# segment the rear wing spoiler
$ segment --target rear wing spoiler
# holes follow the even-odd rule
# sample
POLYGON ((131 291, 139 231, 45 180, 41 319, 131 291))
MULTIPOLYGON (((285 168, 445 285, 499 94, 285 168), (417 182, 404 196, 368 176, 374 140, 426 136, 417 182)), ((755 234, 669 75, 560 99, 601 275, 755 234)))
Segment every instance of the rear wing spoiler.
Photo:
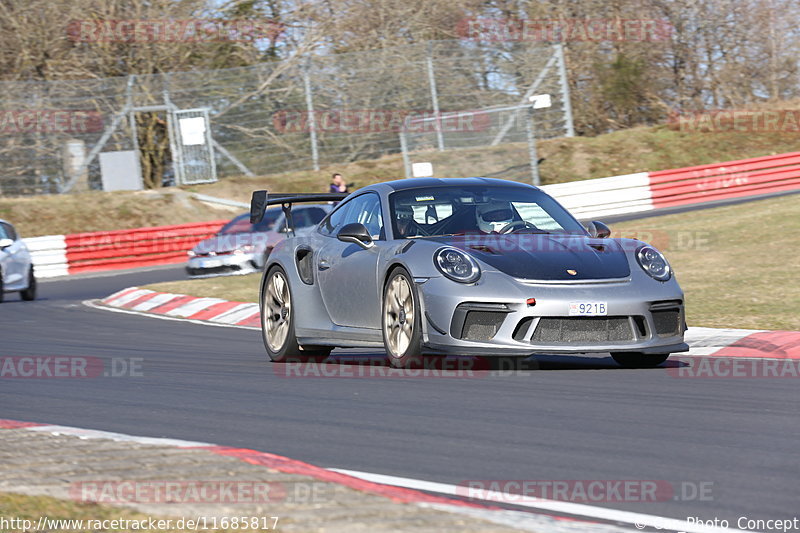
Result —
POLYGON ((294 231, 291 214, 291 207, 293 203, 312 202, 321 202, 340 201, 347 197, 349 193, 274 193, 270 194, 265 190, 257 190, 252 193, 250 208, 250 224, 256 224, 262 221, 267 207, 273 205, 281 205, 285 214, 288 228, 293 232, 294 231))

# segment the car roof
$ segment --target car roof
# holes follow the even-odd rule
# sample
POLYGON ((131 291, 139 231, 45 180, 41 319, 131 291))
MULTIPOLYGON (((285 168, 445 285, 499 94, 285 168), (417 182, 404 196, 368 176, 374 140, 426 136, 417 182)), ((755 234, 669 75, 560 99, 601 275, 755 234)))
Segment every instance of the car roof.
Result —
POLYGON ((475 177, 469 177, 467 178, 409 178, 374 184, 359 190, 359 192, 366 190, 373 190, 387 194, 396 191, 420 188, 441 187, 492 186, 498 186, 525 189, 536 188, 532 185, 519 182, 495 178, 475 177))

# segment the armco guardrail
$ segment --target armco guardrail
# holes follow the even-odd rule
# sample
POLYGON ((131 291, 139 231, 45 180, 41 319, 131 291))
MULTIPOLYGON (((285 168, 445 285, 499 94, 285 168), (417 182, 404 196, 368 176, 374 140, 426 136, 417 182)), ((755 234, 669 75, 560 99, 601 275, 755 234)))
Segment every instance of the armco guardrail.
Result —
POLYGON ((580 219, 651 211, 665 208, 731 199, 757 196, 800 189, 800 151, 772 156, 654 172, 649 172, 544 186, 543 189, 553 196, 580 219))
MULTIPOLYGON (((581 219, 651 211, 669 207, 755 196, 800 189, 800 152, 655 172, 648 172, 544 186, 545 190, 581 219)), ((50 277, 89 271, 109 270, 183 262, 186 252, 198 242, 214 234, 226 221, 220 221, 126 230, 37 237, 24 239, 32 253, 37 277, 50 277)))
POLYGON ((214 235, 227 220, 157 227, 37 237, 23 239, 32 254, 36 277, 51 277, 84 272, 121 269, 183 262, 186 258, 186 252, 201 240, 214 235))

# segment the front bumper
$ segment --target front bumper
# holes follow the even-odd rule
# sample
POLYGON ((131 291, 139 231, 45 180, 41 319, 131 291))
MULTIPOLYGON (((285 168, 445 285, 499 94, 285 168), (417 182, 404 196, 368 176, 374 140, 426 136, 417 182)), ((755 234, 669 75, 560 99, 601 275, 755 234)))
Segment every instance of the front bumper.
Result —
POLYGON ((202 275, 251 272, 257 268, 256 263, 256 254, 229 254, 213 256, 209 256, 193 257, 188 260, 186 267, 187 272, 191 275, 202 275))
POLYGON ((417 280, 418 293, 421 297, 423 320, 426 324, 424 342, 426 351, 433 353, 493 356, 515 355, 637 352, 651 354, 662 354, 687 351, 689 346, 684 343, 685 317, 682 291, 674 279, 665 283, 657 282, 642 272, 634 272, 629 279, 612 281, 564 283, 535 283, 516 280, 498 272, 485 272, 479 282, 473 285, 462 285, 442 277, 417 280), (608 314, 601 317, 571 317, 568 312, 570 302, 605 302, 608 314), (529 298, 535 298, 534 306, 527 303, 529 298))

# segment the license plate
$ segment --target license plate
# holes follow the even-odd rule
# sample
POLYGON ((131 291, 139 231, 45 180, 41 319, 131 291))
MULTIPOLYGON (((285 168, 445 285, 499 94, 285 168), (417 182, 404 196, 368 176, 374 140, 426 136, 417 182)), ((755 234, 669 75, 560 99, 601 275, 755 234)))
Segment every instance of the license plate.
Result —
POLYGON ((209 260, 203 260, 201 263, 201 268, 213 268, 217 267, 222 266, 222 261, 218 259, 211 259, 209 260))
POLYGON ((571 302, 569 305, 569 316, 606 316, 608 312, 607 303, 605 302, 571 302))

